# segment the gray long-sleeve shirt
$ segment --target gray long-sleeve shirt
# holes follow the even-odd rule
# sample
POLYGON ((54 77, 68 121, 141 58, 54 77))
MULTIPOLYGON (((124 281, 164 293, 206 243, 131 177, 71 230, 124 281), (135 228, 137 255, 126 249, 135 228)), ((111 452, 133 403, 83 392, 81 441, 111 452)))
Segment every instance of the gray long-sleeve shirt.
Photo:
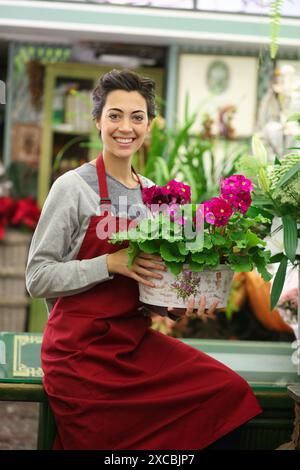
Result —
MULTIPOLYGON (((107 255, 102 255, 91 259, 81 260, 75 260, 81 245, 88 226, 90 217, 99 214, 99 189, 96 166, 90 163, 86 163, 74 170, 70 170, 58 178, 53 184, 43 207, 40 218, 32 239, 29 251, 26 272, 26 286, 31 297, 40 298, 45 298, 47 308, 49 313, 58 297, 76 294, 84 291, 99 283, 112 278, 107 269, 107 255)), ((116 215, 122 215, 130 207, 135 209, 130 212, 130 218, 137 216, 142 216, 141 211, 146 210, 143 205, 140 186, 130 189, 107 173, 107 182, 108 190, 116 215)), ((143 186, 148 187, 154 184, 151 180, 141 176, 143 186)))

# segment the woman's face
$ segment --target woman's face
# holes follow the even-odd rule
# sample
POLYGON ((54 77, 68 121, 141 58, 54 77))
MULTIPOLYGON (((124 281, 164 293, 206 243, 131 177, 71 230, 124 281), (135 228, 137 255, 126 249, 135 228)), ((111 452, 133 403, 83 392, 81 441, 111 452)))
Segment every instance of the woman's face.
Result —
POLYGON ((122 158, 130 157, 140 148, 144 141, 145 135, 150 129, 151 122, 148 120, 147 111, 147 104, 145 99, 139 92, 135 91, 128 92, 124 90, 114 90, 108 94, 105 105, 103 109, 101 117, 96 123, 97 128, 101 131, 101 136, 103 143, 103 150, 116 156, 122 158))

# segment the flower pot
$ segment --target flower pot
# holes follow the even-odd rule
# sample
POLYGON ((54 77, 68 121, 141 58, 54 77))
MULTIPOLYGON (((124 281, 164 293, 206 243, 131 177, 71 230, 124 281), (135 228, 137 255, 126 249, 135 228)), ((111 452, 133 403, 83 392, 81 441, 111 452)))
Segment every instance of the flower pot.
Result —
POLYGON ((163 279, 153 279, 157 287, 152 288, 140 283, 139 284, 140 299, 143 303, 157 306, 166 307, 186 308, 190 295, 195 295, 195 306, 198 306, 200 297, 203 293, 206 297, 206 306, 209 307, 215 299, 219 300, 218 308, 225 308, 230 290, 233 277, 234 271, 225 265, 221 265, 217 268, 211 269, 206 269, 200 272, 194 272, 190 271, 188 266, 184 266, 182 271, 179 275, 175 276, 168 270, 164 272, 153 270, 163 275, 163 279))

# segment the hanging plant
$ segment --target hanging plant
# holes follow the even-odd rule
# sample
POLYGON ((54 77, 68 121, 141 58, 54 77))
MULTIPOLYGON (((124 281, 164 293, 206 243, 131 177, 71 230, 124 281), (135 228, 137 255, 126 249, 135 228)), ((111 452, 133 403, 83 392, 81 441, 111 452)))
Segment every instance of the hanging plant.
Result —
POLYGON ((273 0, 270 7, 270 21, 271 19, 270 28, 270 54, 272 59, 275 59, 278 51, 278 39, 280 28, 280 23, 282 14, 282 10, 283 0, 273 0))

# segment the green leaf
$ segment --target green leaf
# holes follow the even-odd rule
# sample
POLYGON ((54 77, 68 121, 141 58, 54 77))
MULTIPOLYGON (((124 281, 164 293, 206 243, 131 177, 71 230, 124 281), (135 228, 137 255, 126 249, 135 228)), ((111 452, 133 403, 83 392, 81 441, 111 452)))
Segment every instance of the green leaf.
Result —
POLYGON ((285 253, 292 263, 294 263, 295 259, 298 242, 297 233, 297 226, 296 221, 289 215, 287 215, 282 217, 283 225, 283 233, 285 253))
POLYGON ((217 252, 207 253, 200 252, 198 253, 192 253, 192 260, 195 262, 199 263, 203 263, 208 266, 215 266, 219 264, 219 255, 217 252))
POLYGON ((205 232, 204 235, 204 239, 203 248, 207 249, 211 249, 213 246, 211 235, 210 235, 205 232))
POLYGON ((255 157, 251 156, 245 156, 247 155, 240 157, 236 165, 237 169, 237 171, 249 178, 253 178, 257 176, 259 168, 258 160, 255 157))
POLYGON ((270 302, 271 300, 271 309, 272 311, 275 307, 281 295, 286 275, 287 266, 288 262, 288 257, 284 256, 281 261, 273 282, 271 293, 270 302))
POLYGON ((189 251, 186 246, 186 243, 182 241, 178 243, 178 247, 180 254, 186 256, 189 252, 189 251))
POLYGON ((213 245, 222 246, 224 246, 226 243, 226 239, 223 235, 216 233, 211 235, 211 238, 213 245))
MULTIPOLYGON (((254 257, 253 255, 253 260, 258 271, 261 275, 263 279, 267 282, 269 282, 272 278, 273 277, 272 274, 267 271, 266 266, 267 261, 269 256, 267 258, 261 257, 259 251, 254 257)), ((270 252, 266 252, 269 253, 270 255, 270 252)))
POLYGON ((139 246, 140 250, 146 253, 152 254, 156 253, 159 254, 159 241, 157 240, 144 240, 146 241, 139 242, 139 246))
POLYGON ((177 243, 173 243, 173 244, 166 241, 165 241, 161 244, 160 249, 160 253, 162 257, 165 261, 172 262, 182 262, 185 260, 185 256, 181 254, 177 245, 177 243))
POLYGON ((204 270, 205 269, 205 265, 204 264, 200 264, 196 262, 192 261, 189 264, 189 266, 191 270, 191 271, 196 272, 200 272, 204 270))
POLYGON ((228 257, 228 259, 232 268, 235 272, 249 272, 253 270, 253 264, 251 261, 249 256, 242 256, 231 254, 228 257))
POLYGON ((169 170, 166 162, 162 157, 158 156, 156 158, 156 164, 159 171, 163 178, 162 181, 168 182, 171 178, 169 170))
POLYGON ((285 256, 284 253, 279 253, 275 255, 270 258, 270 262, 271 264, 276 263, 280 263, 283 257, 285 256))
POLYGON ((267 164, 267 152, 265 147, 261 140, 257 134, 254 134, 252 138, 252 150, 253 154, 256 158, 260 167, 263 166, 264 168, 267 164))
POLYGON ((290 180, 296 173, 300 172, 300 162, 298 162, 290 168, 281 178, 275 188, 276 189, 280 188, 282 186, 290 180))
POLYGON ((266 243, 253 232, 250 230, 248 230, 246 234, 247 246, 248 248, 253 247, 259 245, 265 245, 266 243))
POLYGON ((292 114, 292 115, 288 117, 287 121, 296 121, 300 122, 300 113, 295 113, 297 114, 292 114))
POLYGON ((139 253, 140 251, 138 244, 133 242, 130 242, 128 250, 128 267, 131 268, 134 261, 134 260, 139 253))
POLYGON ((172 273, 172 274, 177 275, 182 271, 183 263, 177 262, 179 263, 173 262, 165 261, 166 266, 167 266, 172 273))

